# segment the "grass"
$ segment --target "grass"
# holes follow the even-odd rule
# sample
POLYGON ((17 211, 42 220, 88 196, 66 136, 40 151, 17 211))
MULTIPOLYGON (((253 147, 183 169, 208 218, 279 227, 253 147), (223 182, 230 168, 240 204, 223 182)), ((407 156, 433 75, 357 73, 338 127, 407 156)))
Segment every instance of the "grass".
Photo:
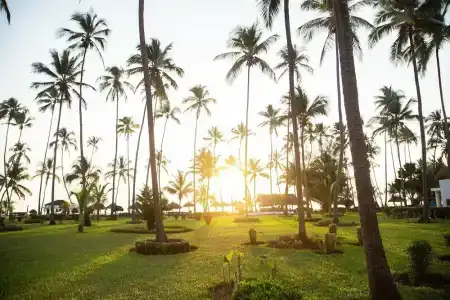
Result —
MULTIPOLYGON (((124 227, 125 220, 95 222, 82 234, 76 233, 76 224, 70 222, 55 226, 25 225, 25 231, 0 233, 0 255, 1 259, 0 286, 0 299, 188 299, 210 299, 209 288, 222 280, 222 256, 232 250, 243 251, 243 277, 269 276, 270 270, 261 260, 260 255, 277 259, 279 271, 277 277, 294 282, 302 291, 303 299, 368 299, 368 287, 363 249, 345 243, 356 242, 355 228, 338 228, 338 235, 342 243, 343 255, 318 255, 308 250, 272 249, 264 245, 248 247, 240 245, 248 240, 248 229, 255 228, 258 232, 258 240, 275 240, 279 235, 295 233, 297 225, 293 217, 264 216, 258 223, 233 223, 234 217, 213 218, 211 226, 205 226, 204 221, 166 219, 165 224, 169 226, 183 226, 196 230, 180 234, 170 234, 170 238, 183 238, 200 247, 195 252, 168 256, 142 256, 129 251, 136 240, 155 237, 153 235, 114 233, 109 230, 115 227, 124 227)), ((442 233, 450 225, 450 221, 434 224, 418 224, 408 223, 404 220, 385 220, 380 217, 380 226, 388 260, 392 271, 398 273, 407 271, 407 258, 405 250, 413 239, 427 239, 438 254, 450 254, 449 248, 445 248, 442 233)), ((447 295, 444 290, 421 287, 398 286, 404 299, 446 299, 447 295)), ((431 270, 450 276, 450 263, 436 260, 431 270)), ((308 223, 308 233, 323 235, 328 228, 316 227, 308 223)), ((357 215, 344 216, 343 221, 358 221, 357 215)))

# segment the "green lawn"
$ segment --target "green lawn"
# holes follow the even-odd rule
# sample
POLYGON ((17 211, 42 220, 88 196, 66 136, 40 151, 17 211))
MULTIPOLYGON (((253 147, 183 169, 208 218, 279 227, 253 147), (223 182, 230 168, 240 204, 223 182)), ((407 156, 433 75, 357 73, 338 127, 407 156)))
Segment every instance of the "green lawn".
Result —
MULTIPOLYGON (((208 288, 222 280, 222 257, 231 250, 238 249, 244 253, 243 264, 243 277, 270 276, 268 266, 261 263, 261 255, 273 257, 279 261, 279 278, 295 282, 300 288, 305 299, 368 299, 368 293, 363 248, 344 244, 340 247, 345 251, 343 255, 318 255, 308 250, 272 249, 264 246, 246 247, 240 244, 248 241, 248 229, 254 227, 258 232, 259 239, 265 240, 276 239, 278 235, 296 233, 296 224, 294 218, 282 217, 262 217, 258 224, 235 224, 232 217, 214 218, 209 228, 202 222, 190 220, 166 220, 166 225, 180 225, 196 229, 188 233, 169 235, 187 239, 192 244, 199 246, 198 250, 189 253, 170 256, 143 256, 129 251, 136 240, 148 237, 141 234, 113 233, 108 230, 115 226, 123 226, 125 220, 96 222, 82 234, 78 234, 74 223, 53 226, 27 225, 25 231, 0 234, 0 299, 204 299, 210 299, 208 288)), ((450 249, 445 249, 441 233, 450 227, 450 222, 424 225, 408 223, 404 220, 384 220, 380 216, 380 226, 389 263, 393 272, 403 272, 407 270, 407 258, 404 250, 413 239, 427 239, 439 254, 450 253, 450 249)), ((441 290, 422 287, 416 288, 399 286, 404 299, 444 299, 449 296, 441 290)), ((338 228, 338 235, 343 243, 356 241, 355 228, 338 228)), ((432 268, 434 272, 442 272, 450 277, 450 263, 435 261, 432 268)), ((315 227, 308 223, 309 233, 323 234, 327 229, 315 227)), ((357 215, 343 218, 347 220, 357 220, 357 215)))

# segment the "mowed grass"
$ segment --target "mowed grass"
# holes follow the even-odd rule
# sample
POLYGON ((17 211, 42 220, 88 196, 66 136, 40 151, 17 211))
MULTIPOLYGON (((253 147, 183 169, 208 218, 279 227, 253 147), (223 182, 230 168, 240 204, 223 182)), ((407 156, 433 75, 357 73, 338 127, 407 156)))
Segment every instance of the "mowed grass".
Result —
MULTIPOLYGON (((86 233, 76 234, 76 225, 70 222, 54 226, 26 225, 25 231, 0 234, 0 299, 181 299, 210 299, 209 288, 222 280, 222 256, 232 250, 243 251, 243 277, 269 277, 270 269, 260 261, 262 255, 277 259, 279 269, 278 278, 295 283, 303 293, 303 299, 368 299, 368 287, 363 248, 345 244, 356 241, 355 228, 338 228, 338 234, 344 255, 319 255, 307 250, 271 249, 263 245, 252 247, 240 245, 248 240, 248 230, 253 227, 258 231, 258 240, 276 239, 280 234, 294 234, 297 227, 294 217, 266 216, 260 218, 261 222, 250 224, 235 224, 232 217, 214 218, 210 226, 206 226, 202 221, 165 219, 165 225, 182 226, 196 229, 192 232, 169 235, 174 238, 182 237, 200 248, 196 251, 172 256, 143 256, 129 251, 136 240, 153 237, 149 235, 110 232, 111 227, 124 226, 126 220, 93 222, 93 226, 86 229, 86 233)), ((450 254, 450 249, 444 247, 442 233, 450 227, 450 222, 431 224, 418 224, 408 223, 404 220, 385 220, 380 216, 380 226, 388 260, 393 272, 405 272, 409 266, 405 250, 411 241, 417 239, 427 239, 439 254, 450 254)), ((404 299, 450 299, 444 290, 423 287, 414 287, 399 286, 404 299)), ((450 264, 434 260, 432 271, 450 275, 450 264)), ((308 234, 323 235, 327 229, 308 224, 308 234)), ((357 214, 344 217, 345 221, 358 220, 357 214)))

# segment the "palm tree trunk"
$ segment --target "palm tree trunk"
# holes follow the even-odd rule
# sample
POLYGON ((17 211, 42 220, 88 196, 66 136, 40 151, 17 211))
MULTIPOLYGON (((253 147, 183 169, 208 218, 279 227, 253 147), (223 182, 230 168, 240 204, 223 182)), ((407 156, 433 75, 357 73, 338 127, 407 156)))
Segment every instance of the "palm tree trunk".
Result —
MULTIPOLYGON (((119 116, 118 118, 119 110, 119 98, 117 93, 116 98, 116 119, 114 128, 115 132, 115 148, 113 166, 113 177, 112 196, 111 205, 114 206, 115 197, 116 189, 115 191, 116 166, 117 162, 118 142, 118 134, 117 130, 118 122, 119 116)), ((113 210, 111 210, 111 217, 113 214, 113 210)))
POLYGON ((101 209, 97 208, 96 213, 97 222, 99 222, 99 210, 101 209))
POLYGON ((306 200, 306 206, 307 210, 306 215, 307 213, 307 218, 311 218, 310 200, 309 197, 309 191, 307 183, 307 177, 305 163, 305 159, 304 140, 304 125, 301 125, 301 136, 300 138, 301 142, 301 146, 302 152, 301 157, 303 173, 302 175, 303 179, 304 192, 306 200))
POLYGON ((270 157, 269 172, 270 190, 271 197, 273 197, 273 183, 272 178, 273 160, 273 141, 272 137, 273 135, 271 131, 270 134, 270 157))
MULTIPOLYGON (((289 164, 289 141, 290 119, 288 118, 287 130, 286 147, 286 170, 285 177, 286 175, 285 191, 285 195, 287 196, 289 192, 288 176, 289 164)), ((285 205, 285 212, 287 212, 287 205, 285 205)), ((290 102, 289 105, 289 112, 291 111, 290 108, 290 102)))
POLYGON ((392 143, 393 142, 389 141, 391 156, 391 158, 393 169, 395 181, 397 178, 397 174, 395 166, 395 163, 393 151, 392 143))
POLYGON ((94 145, 92 148, 90 161, 89 162, 89 163, 92 167, 92 162, 95 148, 94 145))
POLYGON ((398 138, 398 127, 396 124, 395 133, 395 140, 397 148, 397 152, 399 163, 399 173, 401 184, 402 194, 403 198, 403 202, 406 208, 407 205, 406 196, 406 191, 404 185, 403 167, 401 159, 400 150, 400 146, 398 138))
POLYGON ((197 136, 198 120, 200 111, 198 110, 197 109, 196 116, 196 120, 194 132, 194 143, 193 162, 193 190, 194 190, 193 194, 194 214, 196 213, 196 146, 197 136))
MULTIPOLYGON (((55 184, 56 170, 57 152, 59 137, 58 133, 56 136, 54 148, 53 163, 52 177, 52 181, 51 202, 51 209, 50 220, 49 224, 51 225, 55 225, 56 224, 54 218, 54 210, 55 190, 55 184)), ((62 112, 63 95, 61 95, 59 105, 58 121, 57 122, 56 132, 59 132, 62 112)))
POLYGON ((68 196, 68 200, 72 203, 70 196, 70 194, 68 190, 64 174, 64 168, 63 170, 64 160, 64 156, 63 158, 64 150, 62 146, 61 148, 61 171, 63 182, 64 187, 68 196))
POLYGON ((444 125, 444 132, 446 137, 447 145, 447 166, 449 166, 450 168, 450 131, 446 113, 445 105, 444 103, 443 90, 441 77, 440 62, 439 53, 439 49, 440 48, 436 47, 436 60, 437 66, 438 80, 440 96, 441 104, 441 108, 443 113, 444 125))
POLYGON ((154 202, 156 233, 156 241, 163 242, 167 242, 167 237, 164 231, 160 207, 160 195, 158 189, 157 175, 156 171, 154 131, 154 124, 152 116, 153 116, 151 99, 152 101, 151 92, 151 81, 148 66, 148 60, 145 51, 146 47, 145 46, 144 17, 144 0, 139 0, 139 28, 140 48, 143 68, 144 70, 144 78, 146 94, 147 108, 148 129, 149 139, 150 161, 152 180, 152 186, 154 202))
POLYGON ((379 186, 377 181, 377 177, 374 169, 372 166, 372 171, 375 185, 376 189, 376 198, 379 198, 381 206, 381 207, 385 206, 383 204, 383 201, 381 197, 380 192, 379 186))
MULTIPOLYGON (((83 128, 83 124, 82 103, 82 90, 83 84, 84 68, 87 51, 87 45, 84 49, 84 50, 81 68, 80 79, 79 103, 79 123, 80 139, 79 144, 80 142, 80 154, 82 161, 84 158, 84 149, 83 128)), ((82 194, 84 198, 86 195, 86 175, 84 171, 82 174, 82 189, 83 193, 82 194)), ((84 217, 83 215, 83 219, 80 220, 81 223, 84 224, 84 217)), ((82 227, 78 229, 82 232, 84 227, 80 226, 82 227)), ((80 212, 79 218, 82 218, 81 214, 80 212)), ((83 202, 86 202, 86 199, 83 199, 83 202)))
POLYGON ((289 0, 284 0, 284 16, 288 54, 289 88, 290 105, 291 115, 293 129, 294 149, 295 157, 296 181, 296 186, 298 209, 297 208, 298 218, 298 231, 299 239, 306 242, 308 240, 305 223, 304 214, 302 184, 302 171, 300 161, 300 157, 298 139, 298 126, 296 116, 297 108, 294 99, 295 95, 294 84, 294 61, 295 53, 292 45, 290 24, 289 7, 289 0))
POLYGON ((385 179, 385 205, 387 208, 388 204, 388 182, 387 175, 388 177, 387 164, 387 131, 385 131, 384 134, 384 138, 385 154, 384 161, 385 179))
POLYGON ((158 174, 159 190, 161 190, 161 181, 160 177, 161 169, 161 165, 163 157, 163 144, 166 130, 166 126, 168 121, 168 117, 167 117, 164 124, 163 134, 162 136, 160 150, 160 160, 158 164, 158 174))
POLYGON ((208 177, 207 182, 206 200, 206 209, 208 213, 209 211, 209 195, 210 181, 210 177, 208 177))
POLYGON ((136 222, 135 209, 136 188, 136 183, 137 167, 138 159, 140 144, 141 137, 145 120, 147 103, 146 101, 144 108, 141 123, 140 129, 139 131, 137 144, 135 157, 134 172, 133 178, 132 195, 132 222, 136 222))
POLYGON ((409 162, 412 163, 411 154, 410 149, 410 145, 408 142, 407 146, 408 150, 409 162))
POLYGON ((3 157, 4 161, 4 174, 5 182, 4 187, 5 185, 5 190, 7 198, 7 201, 9 204, 10 198, 8 191, 8 169, 6 156, 7 152, 7 145, 9 133, 9 131, 11 120, 13 118, 9 117, 8 121, 7 126, 5 141, 4 153, 3 157))
POLYGON ((275 170, 276 182, 278 190, 278 193, 281 194, 280 184, 279 182, 278 167, 278 162, 275 162, 275 170))
MULTIPOLYGON (((130 173, 128 170, 127 174, 127 178, 128 198, 128 206, 127 210, 129 214, 130 212, 130 203, 131 205, 130 196, 130 173)), ((129 139, 130 137, 128 133, 127 135, 127 156, 128 164, 130 164, 130 152, 129 139)))
POLYGON ((39 212, 40 210, 41 212, 44 205, 45 201, 46 191, 48 184, 48 182, 49 178, 48 175, 45 181, 44 189, 43 194, 42 203, 41 207, 38 208, 39 212))
POLYGON ((249 115, 250 85, 250 66, 248 66, 247 71, 247 91, 246 112, 246 117, 245 115, 246 121, 245 125, 246 131, 245 139, 244 152, 244 190, 245 188, 244 196, 244 200, 246 204, 245 206, 246 208, 246 213, 248 217, 248 185, 247 181, 248 163, 248 131, 249 133, 248 124, 249 115))
POLYGON ((334 0, 333 5, 337 21, 338 33, 338 38, 342 81, 343 85, 344 104, 347 120, 352 157, 358 200, 359 209, 366 261, 371 299, 376 300, 392 299, 393 300, 401 299, 388 265, 383 246, 372 195, 372 187, 370 181, 370 177, 369 164, 367 154, 367 146, 365 143, 362 122, 359 108, 357 84, 354 63, 352 39, 352 31, 349 22, 348 1, 334 0))
MULTIPOLYGON (((119 190, 120 180, 121 177, 119 175, 117 182, 117 187, 116 198, 114 199, 115 207, 117 208, 117 203, 118 194, 119 190)), ((115 213, 117 213, 117 209, 116 209, 115 208, 115 213)))
POLYGON ((254 202, 255 208, 254 206, 255 212, 257 211, 256 200, 256 175, 253 182, 254 187, 253 185, 254 195, 253 193, 255 200, 255 204, 254 202))
MULTIPOLYGON (((341 88, 340 81, 340 76, 339 71, 340 73, 339 54, 339 45, 336 41, 335 44, 336 66, 336 78, 337 86, 339 125, 340 145, 339 154, 338 169, 335 186, 334 187, 334 193, 332 193, 333 197, 333 223, 339 223, 338 214, 338 197, 340 190, 340 185, 342 174, 344 150, 344 142, 345 144, 344 135, 344 130, 342 110, 341 88)), ((339 40, 338 39, 338 33, 336 29, 335 36, 335 41, 339 40)))
POLYGON ((427 176, 427 166, 426 145, 426 141, 424 121, 422 106, 422 101, 419 81, 417 65, 416 61, 415 48, 413 37, 413 27, 409 25, 409 38, 411 49, 411 55, 413 66, 414 75, 416 90, 417 97, 419 118, 421 145, 421 150, 422 158, 421 163, 422 179, 422 183, 423 211, 422 218, 424 221, 428 221, 428 205, 429 207, 428 199, 427 176))
POLYGON ((23 128, 24 127, 20 128, 19 132, 18 143, 22 142, 21 141, 21 137, 23 132, 23 128))

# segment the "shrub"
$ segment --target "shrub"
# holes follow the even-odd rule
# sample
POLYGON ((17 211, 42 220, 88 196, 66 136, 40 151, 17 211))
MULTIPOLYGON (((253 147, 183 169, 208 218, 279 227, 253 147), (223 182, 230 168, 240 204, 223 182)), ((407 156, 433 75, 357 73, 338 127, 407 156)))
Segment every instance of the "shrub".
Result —
MULTIPOLYGON (((417 218, 422 216, 423 208, 421 207, 394 207, 389 208, 384 208, 383 211, 386 215, 396 219, 411 218, 417 218)), ((450 207, 430 207, 429 210, 430 215, 436 218, 450 218, 450 207)))
POLYGON ((174 215, 175 220, 178 220, 179 219, 179 215, 177 214, 174 215))
POLYGON ((24 224, 39 224, 41 223, 41 219, 30 219, 32 218, 26 220, 25 219, 24 224))
POLYGON ((6 232, 15 231, 19 231, 23 230, 23 228, 19 226, 11 224, 12 225, 0 226, 0 232, 6 232))
POLYGON ((251 246, 252 245, 256 245, 257 239, 257 231, 253 228, 251 228, 248 232, 249 234, 249 238, 251 246))
POLYGON ((357 237, 358 243, 361 247, 363 244, 363 238, 362 234, 361 227, 357 227, 356 230, 357 237))
POLYGON ((328 232, 332 234, 337 234, 337 228, 336 224, 333 223, 329 225, 328 232))
POLYGON ((322 220, 322 218, 318 218, 320 217, 316 218, 305 218, 305 222, 318 222, 322 220))
POLYGON ((450 233, 444 233, 443 236, 445 246, 450 247, 450 233))
POLYGON ((184 214, 181 215, 182 220, 185 220, 186 219, 186 215, 184 214))
POLYGON ((114 221, 118 219, 117 216, 118 215, 111 215, 106 218, 105 219, 105 220, 110 221, 114 221))
POLYGON ((414 283, 418 283, 423 280, 431 264, 434 255, 434 251, 431 246, 429 242, 424 240, 417 240, 412 242, 410 246, 406 250, 409 256, 410 274, 412 278, 414 283))
POLYGON ((314 224, 315 226, 324 227, 328 227, 331 223, 332 225, 332 220, 330 219, 323 219, 314 224))
POLYGON ((327 253, 331 253, 335 252, 336 248, 336 245, 337 237, 335 233, 326 233, 325 236, 325 250, 327 253))
POLYGON ((253 217, 236 217, 233 221, 233 222, 238 223, 246 223, 259 222, 259 218, 253 217))
POLYGON ((135 248, 137 253, 147 255, 154 255, 161 254, 165 255, 170 254, 184 253, 190 251, 190 247, 189 242, 181 239, 168 239, 168 242, 156 242, 155 240, 151 240, 137 241, 135 244, 135 248))
POLYGON ((276 281, 265 279, 259 279, 257 280, 245 280, 240 283, 234 293, 232 299, 237 300, 249 300, 260 299, 283 300, 294 300, 301 299, 301 295, 296 291, 291 289, 292 288, 281 283, 276 281))

